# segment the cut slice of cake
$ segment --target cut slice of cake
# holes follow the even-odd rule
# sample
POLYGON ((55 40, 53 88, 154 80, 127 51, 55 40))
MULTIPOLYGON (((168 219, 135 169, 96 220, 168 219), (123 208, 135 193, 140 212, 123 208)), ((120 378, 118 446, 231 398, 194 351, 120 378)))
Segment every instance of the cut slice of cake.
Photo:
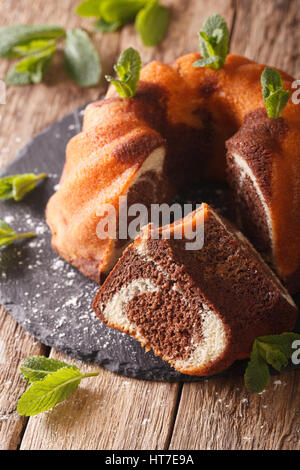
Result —
POLYGON ((254 339, 258 336, 285 332, 293 329, 297 315, 297 308, 289 294, 252 246, 239 231, 204 203, 200 208, 174 224, 156 229, 149 224, 126 250, 96 296, 93 306, 97 315, 105 324, 131 335, 148 349, 152 348, 155 354, 161 357, 182 373, 194 375, 211 375, 226 369, 236 360, 249 356, 254 339), (202 234, 205 241, 202 247, 202 234))
POLYGON ((240 225, 243 231, 268 262, 272 265, 291 293, 297 293, 300 289, 300 205, 295 194, 300 194, 299 165, 300 148, 296 143, 299 136, 298 128, 286 121, 284 117, 276 119, 269 119, 264 109, 258 109, 247 115, 239 131, 227 141, 227 151, 228 177, 229 183, 235 194, 240 225))

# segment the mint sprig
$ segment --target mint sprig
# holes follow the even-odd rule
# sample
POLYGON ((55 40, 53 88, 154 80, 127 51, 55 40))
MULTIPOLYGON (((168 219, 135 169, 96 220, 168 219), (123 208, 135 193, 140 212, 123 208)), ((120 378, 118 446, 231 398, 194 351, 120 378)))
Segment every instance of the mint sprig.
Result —
POLYGON ((136 93, 138 86, 141 68, 142 63, 141 62, 140 54, 136 50, 132 48, 127 48, 120 56, 118 62, 114 67, 114 69, 121 79, 117 79, 108 75, 105 76, 106 80, 114 85, 120 97, 125 98, 133 97, 136 93))
POLYGON ((8 246, 17 240, 26 238, 30 238, 35 236, 35 232, 21 233, 16 233, 16 232, 9 224, 2 220, 0 220, 0 247, 4 247, 8 246))
POLYGON ((17 412, 21 415, 26 416, 32 416, 47 411, 52 408, 57 404, 63 401, 72 393, 77 389, 82 379, 99 375, 99 372, 83 373, 74 365, 65 363, 65 362, 50 358, 33 356, 26 359, 20 367, 20 371, 22 376, 31 383, 30 387, 24 393, 19 400, 17 408, 17 412))
POLYGON ((284 333, 280 335, 272 335, 259 337, 254 341, 249 363, 247 366, 244 377, 246 388, 252 393, 258 393, 264 390, 270 382, 270 371, 269 366, 272 366, 275 370, 280 371, 286 367, 295 350, 293 346, 294 341, 300 341, 300 335, 295 333, 284 333))
POLYGON ((159 5, 158 0, 152 0, 142 9, 139 12, 136 18, 135 26, 141 37, 143 44, 148 47, 155 46, 160 43, 165 35, 168 26, 169 20, 169 11, 166 7, 159 5))
POLYGON ((39 182, 47 177, 46 173, 42 173, 38 175, 31 173, 21 174, 4 177, 0 179, 0 199, 14 199, 15 201, 19 201, 23 199, 26 194, 35 189, 38 183, 39 182))
POLYGON ((280 117, 282 113, 284 108, 287 103, 290 96, 290 92, 284 89, 282 79, 280 73, 276 70, 270 67, 266 67, 263 72, 261 76, 262 93, 263 97, 266 107, 268 117, 272 119, 276 119, 280 117))
POLYGON ((57 359, 44 357, 45 356, 31 356, 26 358, 20 367, 20 371, 21 375, 24 379, 30 383, 33 383, 43 379, 50 374, 52 374, 61 368, 66 367, 76 369, 76 366, 72 364, 67 364, 64 362, 57 359))
POLYGON ((52 40, 57 41, 65 36, 65 31, 62 27, 54 25, 13 25, 0 28, 0 56, 10 58, 19 56, 17 49, 21 45, 25 45, 35 40, 52 40))
POLYGON ((199 60, 194 63, 194 67, 203 67, 207 66, 216 70, 220 69, 223 65, 226 59, 229 49, 229 33, 227 24, 223 18, 220 15, 216 14, 208 18, 199 34, 201 52, 203 59, 199 60))
POLYGON ((144 45, 149 47, 157 45, 164 37, 169 21, 169 9, 159 4, 159 0, 83 0, 77 7, 75 11, 79 15, 83 17, 93 17, 98 18, 94 24, 94 30, 105 33, 115 31, 126 24, 135 20, 135 25, 136 29, 139 34, 144 45))
POLYGON ((98 84, 101 73, 101 68, 99 58, 94 46, 86 32, 78 28, 66 31, 62 28, 58 26, 45 26, 16 25, 7 27, 0 28, 0 56, 11 58, 17 58, 21 59, 8 71, 6 78, 7 84, 15 86, 28 85, 32 83, 40 83, 43 79, 51 63, 58 46, 59 41, 65 39, 65 65, 68 73, 72 80, 84 87, 88 87, 98 84))
POLYGON ((68 30, 67 32, 64 51, 66 70, 71 79, 83 87, 90 87, 98 84, 101 76, 101 67, 98 54, 92 42, 91 42, 87 33, 79 28, 68 30))

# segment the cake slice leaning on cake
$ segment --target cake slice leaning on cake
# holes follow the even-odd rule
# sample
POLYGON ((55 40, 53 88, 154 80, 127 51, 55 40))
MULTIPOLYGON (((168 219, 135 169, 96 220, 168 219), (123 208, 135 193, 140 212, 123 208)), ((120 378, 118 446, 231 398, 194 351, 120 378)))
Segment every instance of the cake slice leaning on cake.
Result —
POLYGON ((98 317, 109 326, 129 334, 138 340, 142 345, 167 361, 180 372, 193 375, 211 375, 226 369, 235 361, 249 356, 254 339, 259 336, 284 332, 293 330, 297 315, 297 308, 287 291, 245 237, 232 225, 205 203, 200 208, 174 224, 157 229, 147 225, 125 252, 106 280, 96 297, 93 306, 98 317), (200 241, 203 234, 203 247, 200 241), (195 240, 190 239, 194 233, 195 240))

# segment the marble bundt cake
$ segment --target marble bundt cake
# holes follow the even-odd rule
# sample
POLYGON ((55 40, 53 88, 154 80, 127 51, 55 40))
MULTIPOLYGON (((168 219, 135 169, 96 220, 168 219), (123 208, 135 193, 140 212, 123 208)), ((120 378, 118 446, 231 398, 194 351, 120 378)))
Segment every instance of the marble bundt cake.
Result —
POLYGON ((293 330, 298 310, 289 294, 252 246, 240 232, 204 203, 200 208, 172 225, 157 229, 147 226, 125 252, 105 281, 94 301, 94 310, 101 320, 109 326, 130 334, 148 349, 152 348, 155 354, 161 357, 182 373, 194 375, 211 375, 227 368, 235 361, 249 356, 254 339, 258 336, 293 330), (204 228, 204 244, 202 249, 187 250, 185 244, 191 241, 190 233, 199 233, 204 228), (180 239, 175 233, 185 235, 180 239))
MULTIPOLYGON (((265 116, 260 80, 264 66, 239 56, 229 55, 221 69, 195 68, 192 64, 200 58, 199 54, 193 53, 180 58, 172 66, 155 61, 143 68, 137 93, 133 98, 119 98, 112 89, 105 99, 89 105, 86 110, 82 132, 71 139, 67 147, 66 162, 58 191, 50 199, 47 209, 47 221, 53 233, 52 243, 55 250, 64 258, 76 266, 87 276, 98 282, 102 273, 107 274, 122 253, 128 240, 101 239, 97 237, 97 225, 104 216, 101 210, 104 203, 112 205, 118 213, 121 209, 119 196, 127 196, 129 205, 135 202, 146 204, 167 202, 180 187, 205 179, 225 181, 225 143, 228 139, 228 162, 231 182, 237 193, 237 199, 244 211, 244 225, 255 243, 271 256, 275 269, 287 284, 291 283, 294 291, 300 288, 300 114, 290 99, 280 120, 273 121, 265 116)), ((292 78, 281 71, 285 89, 291 89, 292 78)))

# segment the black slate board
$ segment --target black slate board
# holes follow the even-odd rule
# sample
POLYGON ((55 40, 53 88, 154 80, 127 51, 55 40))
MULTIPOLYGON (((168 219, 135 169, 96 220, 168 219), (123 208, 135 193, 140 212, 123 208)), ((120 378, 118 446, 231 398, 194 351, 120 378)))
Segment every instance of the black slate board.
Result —
MULTIPOLYGON (((49 178, 19 203, 8 201, 0 203, 0 219, 4 219, 18 231, 36 231, 37 237, 25 242, 14 244, 0 251, 0 302, 29 333, 46 345, 84 361, 100 364, 109 370, 123 375, 140 379, 164 381, 182 381, 187 382, 203 380, 203 378, 180 374, 151 352, 146 353, 139 343, 129 336, 104 326, 95 316, 91 307, 91 303, 98 289, 97 285, 88 280, 74 268, 63 260, 50 247, 50 232, 45 222, 44 212, 48 199, 56 189, 64 163, 66 145, 70 138, 81 130, 84 105, 55 123, 30 141, 19 154, 16 160, 5 171, 4 175, 28 172, 46 172, 49 178)), ((223 188, 207 188, 206 197, 212 196, 211 204, 223 205, 223 188)), ((198 187, 180 196, 184 203, 193 200, 200 203, 202 193, 198 187)), ((244 369, 244 362, 237 362, 226 374, 241 373, 244 369)), ((229 209, 225 203, 224 210, 229 209)))

